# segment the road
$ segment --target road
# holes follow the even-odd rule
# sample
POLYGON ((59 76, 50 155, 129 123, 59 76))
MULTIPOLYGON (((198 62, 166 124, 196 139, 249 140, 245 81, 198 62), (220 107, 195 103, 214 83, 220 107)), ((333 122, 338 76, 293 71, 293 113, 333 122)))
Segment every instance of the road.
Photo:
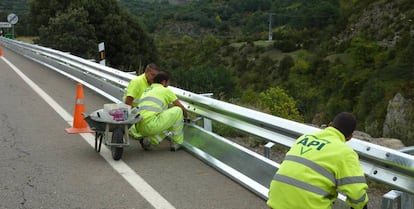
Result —
MULTIPOLYGON (((77 83, 52 70, 8 50, 2 47, 3 55, 0 59, 0 169, 0 209, 32 208, 129 209, 165 208, 192 209, 197 208, 210 209, 253 209, 267 208, 265 201, 230 179, 183 150, 175 153, 168 151, 168 143, 164 143, 154 151, 143 151, 135 140, 125 149, 122 161, 113 161, 108 150, 103 147, 102 153, 96 153, 92 147, 94 134, 68 134, 63 130, 70 127, 72 118, 68 117, 74 112, 77 83)), ((103 104, 111 102, 84 87, 84 101, 87 113, 102 108, 103 104)))

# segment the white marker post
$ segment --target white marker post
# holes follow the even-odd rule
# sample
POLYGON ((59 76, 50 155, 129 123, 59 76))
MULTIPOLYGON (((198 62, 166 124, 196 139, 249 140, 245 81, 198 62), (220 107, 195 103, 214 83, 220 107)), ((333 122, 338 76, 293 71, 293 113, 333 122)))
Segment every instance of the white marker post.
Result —
POLYGON ((105 66, 106 65, 105 54, 105 49, 104 42, 102 42, 98 44, 99 56, 100 61, 99 62, 100 64, 105 66))

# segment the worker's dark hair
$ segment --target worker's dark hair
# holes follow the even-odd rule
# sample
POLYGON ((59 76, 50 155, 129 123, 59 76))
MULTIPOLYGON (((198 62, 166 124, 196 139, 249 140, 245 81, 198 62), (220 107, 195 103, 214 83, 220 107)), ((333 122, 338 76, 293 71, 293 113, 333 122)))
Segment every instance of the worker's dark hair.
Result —
POLYGON ((352 134, 354 131, 356 127, 356 117, 351 113, 346 112, 342 112, 338 114, 337 114, 334 119, 332 125, 334 127, 340 131, 346 138, 352 136, 352 134))
POLYGON ((159 70, 158 66, 154 63, 151 63, 147 65, 145 71, 152 69, 159 71, 159 70))
POLYGON ((154 78, 153 82, 156 83, 161 83, 163 81, 169 81, 170 77, 169 77, 168 73, 167 73, 163 71, 162 71, 158 73, 154 78))

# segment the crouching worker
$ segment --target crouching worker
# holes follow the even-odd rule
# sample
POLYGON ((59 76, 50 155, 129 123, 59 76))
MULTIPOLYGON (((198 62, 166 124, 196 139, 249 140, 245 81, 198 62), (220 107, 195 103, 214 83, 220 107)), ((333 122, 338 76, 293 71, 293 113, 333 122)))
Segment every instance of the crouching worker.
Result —
POLYGON ((356 119, 354 114, 343 112, 338 114, 326 129, 310 134, 306 134, 298 138, 292 146, 270 184, 269 195, 267 205, 273 209, 331 209, 333 204, 337 199, 338 191, 346 195, 346 203, 351 207, 355 209, 360 209, 367 208, 368 197, 367 192, 367 186, 363 170, 360 164, 358 154, 345 142, 351 139, 356 126, 356 119))
POLYGON ((153 83, 144 92, 138 103, 140 113, 143 118, 136 126, 137 130, 145 137, 139 141, 144 150, 150 150, 152 145, 158 145, 162 140, 168 136, 171 140, 171 151, 176 151, 180 148, 184 138, 183 129, 184 124, 183 120, 187 117, 187 111, 170 88, 166 88, 169 84, 169 75, 164 72, 159 72, 154 78, 153 83), (175 105, 169 108, 170 103, 171 104, 175 105))
MULTIPOLYGON (((145 89, 149 87, 152 83, 155 76, 159 71, 159 69, 157 65, 153 63, 146 65, 145 72, 135 78, 131 80, 126 89, 126 91, 123 99, 124 99, 125 104, 129 105, 133 108, 134 108, 138 105, 137 104, 145 89)), ((135 126, 131 126, 129 130, 129 134, 135 138, 142 138, 142 135, 137 131, 135 126)))

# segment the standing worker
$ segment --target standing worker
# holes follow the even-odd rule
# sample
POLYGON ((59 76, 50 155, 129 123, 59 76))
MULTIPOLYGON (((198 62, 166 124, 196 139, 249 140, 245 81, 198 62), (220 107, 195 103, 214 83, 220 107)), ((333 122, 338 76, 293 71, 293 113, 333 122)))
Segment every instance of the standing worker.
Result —
POLYGON ((141 141, 141 144, 145 150, 151 149, 151 145, 158 145, 165 137, 169 136, 171 139, 171 144, 170 151, 176 151, 180 148, 184 138, 183 128, 184 118, 187 118, 187 112, 183 105, 180 102, 177 97, 171 89, 167 88, 169 84, 169 77, 167 73, 163 72, 159 72, 154 78, 153 84, 145 90, 138 104, 139 112, 143 119, 139 123, 135 125, 140 133, 145 136, 141 141), (169 108, 170 103, 174 105, 173 107, 169 108))
MULTIPOLYGON (((137 103, 145 89, 149 87, 152 83, 155 76, 159 71, 159 69, 157 65, 153 63, 146 65, 145 72, 135 78, 131 80, 126 89, 126 91, 124 95, 124 102, 129 105, 133 108, 137 107, 137 103)), ((137 131, 134 125, 129 130, 129 134, 133 136, 135 138, 141 138, 142 136, 137 131)))
POLYGON ((368 197, 367 192, 367 186, 363 170, 359 162, 357 153, 350 147, 345 142, 351 139, 356 126, 356 120, 354 114, 343 112, 337 115, 327 128, 318 132, 311 134, 305 134, 298 138, 287 153, 285 158, 272 180, 269 191, 267 205, 273 209, 331 209, 337 198, 338 191, 346 195, 346 202, 352 209, 360 209, 367 208, 368 197))

